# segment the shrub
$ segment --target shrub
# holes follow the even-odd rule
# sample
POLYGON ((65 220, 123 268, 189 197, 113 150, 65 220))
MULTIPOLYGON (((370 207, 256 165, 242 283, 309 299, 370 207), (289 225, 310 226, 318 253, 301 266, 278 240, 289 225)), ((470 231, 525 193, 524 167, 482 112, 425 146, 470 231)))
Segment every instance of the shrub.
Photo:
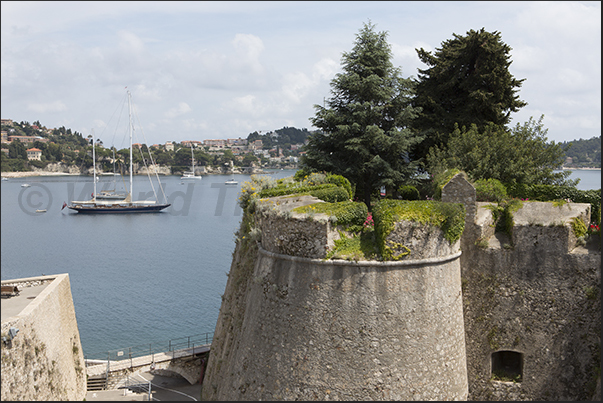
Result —
POLYGON ((419 200, 421 199, 420 194, 416 187, 408 185, 402 185, 398 190, 398 192, 400 196, 403 200, 419 200))
POLYGON ((293 194, 309 194, 309 192, 320 189, 329 188, 333 188, 337 186, 331 184, 327 184, 315 186, 301 186, 297 185, 287 186, 279 186, 272 188, 263 190, 259 192, 259 198, 275 197, 293 194))
POLYGON ((303 213, 308 213, 311 211, 315 213, 323 213, 329 216, 334 216, 336 221, 336 225, 345 228, 352 226, 362 226, 367 216, 368 210, 365 204, 361 202, 343 201, 342 202, 332 203, 318 203, 310 205, 302 206, 293 209, 294 212, 303 213))
POLYGON ((240 195, 238 201, 239 205, 244 209, 246 209, 252 199, 257 198, 260 192, 273 187, 276 186, 276 180, 266 175, 253 175, 250 177, 251 181, 247 181, 243 183, 241 188, 240 195))
POLYGON ((344 188, 340 187, 331 187, 329 188, 324 188, 316 190, 310 191, 310 195, 318 198, 324 201, 331 203, 339 202, 349 200, 349 194, 344 188))
POLYGON ((476 201, 493 202, 499 202, 507 197, 507 192, 505 187, 499 180, 495 179, 478 179, 473 185, 476 191, 476 201))
POLYGON ((314 172, 309 175, 304 177, 302 181, 302 185, 305 186, 314 186, 323 184, 327 183, 326 179, 327 175, 323 173, 318 173, 314 172))
POLYGON ((570 222, 572 229, 574 233, 577 238, 584 238, 588 231, 588 228, 584 221, 578 217, 573 217, 570 222))
POLYGON ((352 189, 352 185, 348 179, 341 175, 329 174, 327 174, 326 181, 326 183, 334 184, 345 189, 348 193, 348 199, 353 199, 354 193, 352 189))

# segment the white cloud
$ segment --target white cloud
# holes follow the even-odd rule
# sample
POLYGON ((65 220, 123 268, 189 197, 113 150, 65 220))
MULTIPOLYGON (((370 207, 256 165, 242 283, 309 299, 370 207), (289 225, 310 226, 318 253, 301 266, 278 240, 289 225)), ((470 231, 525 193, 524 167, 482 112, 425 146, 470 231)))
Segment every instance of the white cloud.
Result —
POLYGON ((185 102, 180 102, 177 107, 172 108, 167 111, 165 115, 168 118, 172 118, 183 115, 191 111, 192 110, 190 106, 185 102))
POLYGON ((423 48, 432 52, 455 33, 462 35, 470 29, 498 30, 512 50, 511 72, 517 78, 527 78, 518 95, 530 104, 513 118, 544 115, 550 138, 560 139, 574 136, 588 138, 600 134, 601 2, 248 2, 47 2, 1 2, 1 85, 3 118, 40 122, 51 127, 66 126, 81 133, 108 121, 126 86, 132 91, 135 108, 152 143, 163 143, 173 132, 175 124, 182 139, 242 137, 256 130, 274 130, 285 125, 309 128, 309 120, 315 112, 312 106, 330 95, 330 82, 340 70, 341 54, 352 49, 356 34, 369 17, 379 31, 390 31, 394 67, 401 67, 403 76, 417 75, 417 68, 426 68, 418 59, 415 48, 423 48))
POLYGON ((58 112, 62 112, 68 109, 66 105, 61 101, 57 100, 52 102, 46 103, 32 103, 28 105, 28 110, 38 113, 58 112))
POLYGON ((247 34, 237 34, 233 40, 232 44, 236 52, 236 61, 246 68, 250 68, 252 72, 257 74, 262 73, 264 69, 259 59, 261 54, 264 49, 264 45, 261 39, 255 35, 247 34))

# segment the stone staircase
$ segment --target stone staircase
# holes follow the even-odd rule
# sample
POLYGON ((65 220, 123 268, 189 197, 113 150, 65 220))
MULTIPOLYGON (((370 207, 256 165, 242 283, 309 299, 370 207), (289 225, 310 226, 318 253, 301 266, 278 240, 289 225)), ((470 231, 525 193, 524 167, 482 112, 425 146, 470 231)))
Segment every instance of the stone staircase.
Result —
POLYGON ((107 379, 106 375, 95 375, 93 376, 89 376, 87 382, 87 391, 97 391, 106 390, 107 388, 107 379))
POLYGON ((99 375, 93 375, 88 377, 87 384, 87 391, 93 391, 108 390, 117 389, 124 379, 125 375, 122 371, 109 373, 108 378, 105 374, 99 375))

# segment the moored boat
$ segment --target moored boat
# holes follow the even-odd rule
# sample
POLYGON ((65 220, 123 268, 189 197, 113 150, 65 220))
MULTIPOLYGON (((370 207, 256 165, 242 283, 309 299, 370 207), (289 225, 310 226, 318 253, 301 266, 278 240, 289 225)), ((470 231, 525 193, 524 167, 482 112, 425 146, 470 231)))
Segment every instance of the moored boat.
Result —
MULTIPOLYGON (((93 135, 88 138, 92 137, 94 180, 94 192, 91 200, 83 201, 72 201, 70 205, 64 203, 63 208, 66 207, 79 213, 92 213, 96 214, 111 213, 146 213, 159 212, 172 204, 164 203, 160 204, 155 201, 132 201, 133 187, 133 180, 132 176, 133 172, 132 141, 132 118, 131 95, 128 90, 129 135, 130 143, 130 159, 129 176, 130 182, 129 191, 125 198, 116 200, 106 200, 98 199, 96 189, 95 141, 93 135)), ((160 182, 159 186, 163 193, 163 190, 160 182)), ((156 192, 154 186, 152 191, 156 192)), ((166 198, 164 193, 164 200, 166 198)))

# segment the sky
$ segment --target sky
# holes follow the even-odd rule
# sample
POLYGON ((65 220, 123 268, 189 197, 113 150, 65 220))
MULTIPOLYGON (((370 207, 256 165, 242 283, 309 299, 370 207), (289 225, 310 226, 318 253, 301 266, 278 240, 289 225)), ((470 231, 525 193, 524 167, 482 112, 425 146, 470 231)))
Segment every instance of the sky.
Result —
POLYGON ((106 146, 127 147, 123 138, 110 129, 118 108, 130 90, 136 118, 141 128, 134 142, 153 144, 169 141, 245 138, 252 132, 266 133, 285 127, 313 130, 310 119, 316 114, 314 106, 331 97, 331 82, 341 70, 341 55, 353 49, 358 32, 370 21, 378 32, 387 32, 394 66, 401 69, 403 78, 417 78, 418 70, 428 67, 418 59, 416 48, 435 52, 444 42, 472 30, 500 31, 502 41, 512 48, 510 72, 516 79, 525 79, 517 95, 529 104, 512 115, 512 126, 543 116, 548 140, 558 142, 592 138, 601 134, 601 2, 563 1, 546 2, 444 1, 325 1, 161 2, 1 1, 1 118, 39 123, 49 128, 67 127, 86 136, 93 132, 106 146))

